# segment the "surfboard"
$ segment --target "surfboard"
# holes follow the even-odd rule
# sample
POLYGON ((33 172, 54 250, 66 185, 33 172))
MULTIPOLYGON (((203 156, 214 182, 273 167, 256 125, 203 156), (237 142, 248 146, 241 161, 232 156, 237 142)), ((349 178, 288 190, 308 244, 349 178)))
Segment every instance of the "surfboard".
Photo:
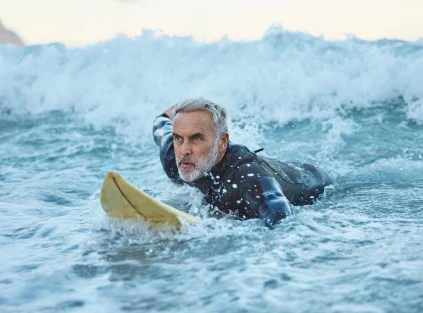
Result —
POLYGON ((109 217, 115 217, 137 219, 142 219, 149 222, 154 226, 166 223, 177 227, 181 226, 181 220, 191 224, 195 224, 200 221, 196 217, 172 207, 162 202, 147 194, 133 185, 117 172, 109 171, 103 182, 100 194, 100 202, 103 209, 109 217))

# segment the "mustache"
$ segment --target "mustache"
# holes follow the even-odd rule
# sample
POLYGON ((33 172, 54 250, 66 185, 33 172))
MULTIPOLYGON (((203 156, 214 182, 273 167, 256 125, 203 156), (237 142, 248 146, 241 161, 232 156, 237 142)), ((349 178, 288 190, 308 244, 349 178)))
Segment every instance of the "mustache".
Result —
POLYGON ((182 162, 185 163, 190 163, 196 166, 196 164, 195 160, 191 159, 193 158, 185 157, 183 157, 179 159, 178 162, 178 167, 182 162))

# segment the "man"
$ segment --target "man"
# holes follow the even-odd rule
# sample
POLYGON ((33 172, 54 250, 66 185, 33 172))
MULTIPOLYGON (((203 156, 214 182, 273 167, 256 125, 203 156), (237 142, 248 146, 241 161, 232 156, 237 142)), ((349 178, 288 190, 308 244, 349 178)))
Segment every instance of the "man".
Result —
POLYGON ((260 217, 268 227, 272 228, 282 219, 292 214, 291 204, 296 205, 310 204, 324 191, 324 187, 332 183, 327 174, 314 166, 307 164, 281 162, 275 159, 260 156, 250 150, 245 146, 232 144, 229 139, 226 110, 219 105, 202 98, 195 98, 183 101, 170 108, 156 118, 153 128, 154 139, 160 150, 160 157, 162 165, 168 177, 174 181, 183 182, 196 187, 205 195, 206 201, 223 213, 232 215, 241 220, 260 217))

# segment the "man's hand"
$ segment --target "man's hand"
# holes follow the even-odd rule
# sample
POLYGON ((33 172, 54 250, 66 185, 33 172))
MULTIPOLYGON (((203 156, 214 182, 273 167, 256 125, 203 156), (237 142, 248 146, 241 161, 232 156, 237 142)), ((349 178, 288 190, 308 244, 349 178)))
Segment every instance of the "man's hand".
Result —
POLYGON ((165 114, 166 114, 172 121, 174 117, 173 112, 174 106, 171 106, 171 107, 167 109, 164 113, 165 114))

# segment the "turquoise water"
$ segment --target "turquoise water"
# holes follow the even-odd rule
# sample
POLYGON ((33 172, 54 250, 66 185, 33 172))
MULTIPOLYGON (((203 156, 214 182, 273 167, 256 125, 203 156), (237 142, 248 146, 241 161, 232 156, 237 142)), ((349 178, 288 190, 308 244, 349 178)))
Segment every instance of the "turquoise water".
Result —
POLYGON ((271 29, 263 39, 255 42, 235 42, 224 40, 210 44, 197 43, 191 38, 165 37, 148 31, 134 41, 123 37, 82 49, 69 49, 59 44, 18 48, 0 45, 0 312, 253 312, 421 312, 423 308, 423 62, 423 42, 345 40, 334 42, 302 34, 271 29), (251 149, 264 148, 264 154, 282 159, 309 162, 325 169, 337 180, 314 205, 295 208, 297 213, 270 231, 260 220, 238 221, 209 218, 200 193, 193 188, 173 186, 163 173, 151 132, 153 118, 175 102, 190 96, 204 96, 226 106, 232 117, 230 129, 232 142, 247 144, 251 149), (99 205, 99 188, 109 169, 117 170, 139 187, 160 199, 181 204, 191 213, 204 219, 199 225, 155 230, 144 224, 107 218, 99 205))

